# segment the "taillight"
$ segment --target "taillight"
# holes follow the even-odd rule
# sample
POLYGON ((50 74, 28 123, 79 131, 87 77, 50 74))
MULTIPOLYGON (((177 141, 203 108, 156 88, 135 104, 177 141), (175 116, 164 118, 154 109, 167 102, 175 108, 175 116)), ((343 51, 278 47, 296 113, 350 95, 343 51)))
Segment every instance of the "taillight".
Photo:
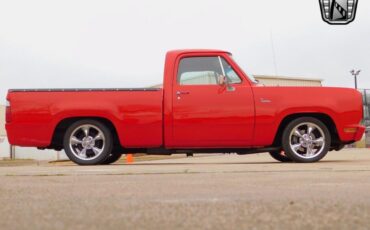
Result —
POLYGON ((10 103, 7 99, 6 102, 6 122, 9 123, 11 122, 11 110, 10 103))

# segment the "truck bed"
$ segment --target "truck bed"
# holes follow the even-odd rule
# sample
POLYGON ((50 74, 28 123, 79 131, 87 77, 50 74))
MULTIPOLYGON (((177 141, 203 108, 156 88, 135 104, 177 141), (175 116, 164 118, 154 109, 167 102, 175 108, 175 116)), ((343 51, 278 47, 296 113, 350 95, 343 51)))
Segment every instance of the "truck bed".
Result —
POLYGON ((8 97, 12 108, 11 115, 11 120, 6 126, 10 142, 16 145, 26 146, 49 147, 52 142, 53 132, 61 121, 65 121, 72 117, 100 117, 112 123, 115 128, 122 146, 127 147, 158 147, 162 145, 162 110, 163 90, 159 88, 116 88, 74 89, 68 88, 66 89, 13 89, 9 90, 8 97))
POLYGON ((92 91, 159 91, 162 89, 160 88, 41 88, 37 89, 9 89, 8 92, 65 92, 92 91))

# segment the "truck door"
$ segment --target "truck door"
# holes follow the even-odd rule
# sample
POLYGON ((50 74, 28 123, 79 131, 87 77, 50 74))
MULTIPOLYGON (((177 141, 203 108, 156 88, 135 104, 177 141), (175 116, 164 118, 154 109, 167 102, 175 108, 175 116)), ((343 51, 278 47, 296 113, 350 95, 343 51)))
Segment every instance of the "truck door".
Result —
POLYGON ((177 71, 177 77, 174 81, 173 88, 172 120, 173 124, 172 129, 172 146, 180 148, 182 147, 205 148, 230 147, 246 147, 251 145, 254 129, 254 103, 252 91, 249 81, 241 77, 229 63, 223 56, 197 56, 195 57, 184 57, 179 61, 177 71))

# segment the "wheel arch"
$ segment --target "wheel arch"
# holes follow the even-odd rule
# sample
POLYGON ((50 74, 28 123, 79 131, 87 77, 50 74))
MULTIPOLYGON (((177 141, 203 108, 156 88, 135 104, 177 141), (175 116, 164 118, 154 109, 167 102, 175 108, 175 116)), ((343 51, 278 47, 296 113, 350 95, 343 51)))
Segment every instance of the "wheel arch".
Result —
POLYGON ((338 146, 341 144, 336 125, 333 119, 328 115, 324 113, 293 113, 295 114, 290 114, 284 117, 280 123, 277 130, 273 143, 273 146, 282 146, 281 140, 282 138, 283 132, 286 126, 292 121, 298 118, 303 117, 312 117, 317 119, 324 123, 327 127, 330 133, 332 139, 331 146, 338 146))
POLYGON ((63 149, 63 138, 66 131, 70 125, 77 121, 86 119, 95 120, 100 122, 107 126, 109 130, 111 130, 112 135, 113 139, 113 147, 116 148, 121 147, 117 130, 113 122, 110 120, 104 117, 92 116, 84 116, 80 117, 71 117, 65 118, 59 121, 55 127, 53 132, 51 144, 49 147, 50 148, 54 149, 59 150, 63 149))

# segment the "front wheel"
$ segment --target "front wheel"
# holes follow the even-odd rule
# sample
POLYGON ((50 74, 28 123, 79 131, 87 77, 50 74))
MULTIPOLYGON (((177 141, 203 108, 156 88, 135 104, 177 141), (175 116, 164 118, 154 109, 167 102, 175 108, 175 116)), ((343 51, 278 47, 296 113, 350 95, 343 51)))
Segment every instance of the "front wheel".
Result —
POLYGON ((68 128, 65 134, 63 143, 65 151, 70 160, 77 164, 82 165, 95 165, 100 164, 107 160, 112 150, 112 136, 110 130, 102 123, 98 121, 86 119, 87 120, 81 120, 74 123, 68 128))
POLYGON ((283 133, 282 140, 283 148, 285 152, 286 156, 295 162, 304 163, 316 162, 322 159, 326 155, 329 150, 331 143, 331 137, 326 125, 319 120, 315 118, 309 117, 303 117, 294 120, 288 124, 283 133))

